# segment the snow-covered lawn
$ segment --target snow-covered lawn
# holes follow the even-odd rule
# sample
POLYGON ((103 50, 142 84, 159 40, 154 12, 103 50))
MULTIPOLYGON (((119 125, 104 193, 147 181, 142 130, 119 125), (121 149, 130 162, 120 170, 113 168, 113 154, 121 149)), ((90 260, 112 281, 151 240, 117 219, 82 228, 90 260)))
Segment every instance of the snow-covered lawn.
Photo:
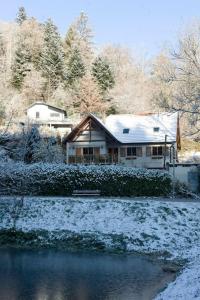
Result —
MULTIPOLYGON (((133 199, 127 200, 116 198, 97 198, 93 199, 85 198, 30 198, 25 198, 24 205, 16 224, 16 228, 27 232, 33 230, 45 230, 50 231, 59 238, 64 231, 75 233, 81 235, 95 235, 97 239, 104 242, 107 248, 114 248, 116 241, 124 245, 124 249, 128 251, 138 251, 144 253, 156 253, 160 256, 170 254, 169 259, 187 259, 190 263, 182 273, 157 299, 200 299, 200 203, 180 202, 168 202, 164 198, 159 201, 155 201, 151 199, 145 199, 138 201, 133 199)), ((10 228, 12 225, 12 218, 10 213, 12 205, 8 205, 5 198, 0 198, 0 229, 10 228)), ((7 198, 9 203, 11 198, 7 198)))

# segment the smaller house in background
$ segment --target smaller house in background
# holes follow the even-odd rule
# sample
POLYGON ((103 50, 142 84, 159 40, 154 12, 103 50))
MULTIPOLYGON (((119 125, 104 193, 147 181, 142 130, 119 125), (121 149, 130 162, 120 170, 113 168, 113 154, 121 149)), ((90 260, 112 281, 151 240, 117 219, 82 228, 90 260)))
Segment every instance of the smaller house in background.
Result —
POLYGON ((65 110, 58 108, 43 102, 36 102, 27 108, 27 122, 33 124, 35 124, 39 126, 47 126, 51 128, 53 130, 57 130, 61 136, 63 136, 71 131, 72 125, 68 118, 65 110))
POLYGON ((179 118, 177 113, 161 113, 157 114, 137 115, 111 115, 106 118, 104 123, 91 113, 85 118, 74 128, 70 134, 62 140, 66 145, 66 159, 67 163, 97 164, 118 164, 135 167, 154 168, 164 168, 169 161, 174 157, 177 159, 177 150, 180 149, 180 137, 179 118))

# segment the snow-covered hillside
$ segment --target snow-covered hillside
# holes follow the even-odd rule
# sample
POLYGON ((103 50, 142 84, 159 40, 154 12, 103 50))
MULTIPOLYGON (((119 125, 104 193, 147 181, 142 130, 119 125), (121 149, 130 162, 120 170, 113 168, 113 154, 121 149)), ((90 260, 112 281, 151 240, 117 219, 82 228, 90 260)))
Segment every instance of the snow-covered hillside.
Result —
MULTIPOLYGON (((160 256, 171 259, 187 259, 190 263, 189 267, 177 278, 176 282, 171 284, 166 291, 161 294, 158 299, 200 299, 200 285, 197 287, 197 282, 200 281, 200 249, 200 228, 199 224, 200 214, 200 203, 180 202, 175 202, 167 201, 163 198, 158 201, 151 199, 144 199, 136 200, 132 199, 106 198, 87 199, 79 198, 25 198, 24 204, 23 208, 19 210, 19 217, 16 221, 16 229, 26 232, 34 231, 43 232, 49 232, 48 239, 53 240, 57 243, 64 238, 75 235, 87 239, 91 237, 101 244, 104 248, 111 249, 115 248, 128 251, 138 251, 144 253, 154 253, 160 256), (188 297, 184 298, 186 294, 188 297)), ((0 229, 12 228, 13 223, 13 212, 12 204, 8 204, 11 198, 1 198, 0 205, 0 229)), ((45 236, 40 239, 45 243, 45 236)))

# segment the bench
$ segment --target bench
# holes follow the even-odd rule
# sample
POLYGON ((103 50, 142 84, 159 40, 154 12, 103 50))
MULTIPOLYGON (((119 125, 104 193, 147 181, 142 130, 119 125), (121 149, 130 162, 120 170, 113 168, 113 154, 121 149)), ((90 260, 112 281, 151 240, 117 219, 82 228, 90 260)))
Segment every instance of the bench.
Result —
POLYGON ((72 196, 100 196, 100 190, 73 190, 72 196))

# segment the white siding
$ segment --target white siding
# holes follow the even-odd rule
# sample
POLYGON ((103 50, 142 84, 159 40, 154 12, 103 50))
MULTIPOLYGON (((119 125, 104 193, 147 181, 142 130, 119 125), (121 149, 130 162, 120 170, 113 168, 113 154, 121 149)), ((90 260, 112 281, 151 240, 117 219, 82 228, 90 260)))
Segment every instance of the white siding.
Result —
POLYGON ((103 142, 89 142, 91 143, 85 142, 78 142, 68 143, 68 146, 69 156, 72 155, 72 156, 76 155, 76 148, 89 147, 99 147, 100 149, 100 155, 105 155, 107 154, 107 150, 105 141, 101 141, 103 142))
POLYGON ((82 141, 86 140, 87 141, 91 139, 91 141, 93 140, 98 141, 98 140, 100 141, 105 140, 105 135, 104 133, 100 131, 96 131, 92 130, 91 132, 87 131, 83 131, 78 137, 76 140, 77 141, 82 141))
POLYGON ((47 106, 48 105, 42 104, 35 104, 35 105, 27 109, 27 115, 29 120, 40 121, 63 121, 64 119, 64 112, 62 112, 47 106), (36 118, 36 113, 39 112, 39 118, 36 118), (54 114, 56 114, 56 116, 51 116, 52 112, 54 114))

